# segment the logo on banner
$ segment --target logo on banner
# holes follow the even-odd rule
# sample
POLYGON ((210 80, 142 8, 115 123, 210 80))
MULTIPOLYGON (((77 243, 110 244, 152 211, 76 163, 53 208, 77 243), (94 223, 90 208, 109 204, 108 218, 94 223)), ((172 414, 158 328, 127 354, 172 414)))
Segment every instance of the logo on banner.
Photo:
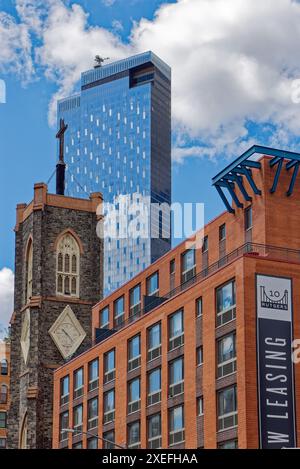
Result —
POLYGON ((283 310, 287 311, 288 309, 288 292, 286 289, 283 294, 283 295, 277 290, 273 291, 271 290, 268 295, 267 295, 265 286, 260 286, 260 290, 261 306, 263 308, 275 309, 279 310, 283 310))

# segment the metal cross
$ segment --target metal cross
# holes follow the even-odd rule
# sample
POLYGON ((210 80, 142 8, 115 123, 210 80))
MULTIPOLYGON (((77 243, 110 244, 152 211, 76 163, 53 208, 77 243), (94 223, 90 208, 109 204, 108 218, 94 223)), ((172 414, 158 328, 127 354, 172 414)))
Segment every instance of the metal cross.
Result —
POLYGON ((60 119, 60 128, 57 134, 56 133, 56 138, 59 139, 59 161, 64 162, 64 135, 69 125, 65 124, 64 119, 60 119))

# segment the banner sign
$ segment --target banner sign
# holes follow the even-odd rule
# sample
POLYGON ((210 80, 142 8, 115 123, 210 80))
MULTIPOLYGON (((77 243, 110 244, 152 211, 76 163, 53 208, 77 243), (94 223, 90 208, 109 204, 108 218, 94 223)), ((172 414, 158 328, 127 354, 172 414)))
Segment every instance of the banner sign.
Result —
POLYGON ((294 372, 292 358, 293 324, 292 293, 292 279, 262 275, 256 275, 257 317, 257 351, 259 418, 260 442, 260 448, 273 449, 296 446, 294 384, 294 372))

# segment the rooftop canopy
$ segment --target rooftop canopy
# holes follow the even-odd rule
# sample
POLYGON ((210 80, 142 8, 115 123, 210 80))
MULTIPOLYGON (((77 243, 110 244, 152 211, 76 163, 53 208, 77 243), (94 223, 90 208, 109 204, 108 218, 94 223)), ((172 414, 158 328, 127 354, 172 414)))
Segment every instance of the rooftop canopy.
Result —
POLYGON ((281 171, 284 163, 287 171, 293 168, 290 185, 287 192, 287 196, 290 196, 293 192, 294 187, 300 164, 300 153, 296 153, 257 145, 254 145, 225 168, 212 179, 212 183, 218 192, 226 207, 231 214, 235 212, 223 189, 226 189, 232 198, 237 207, 242 208, 243 204, 238 197, 235 189, 238 188, 245 202, 252 200, 251 194, 248 193, 244 185, 246 179, 253 193, 257 195, 261 195, 261 191, 256 185, 253 179, 252 171, 261 169, 261 164, 257 159, 257 155, 265 155, 273 157, 269 161, 270 167, 278 166, 274 178, 272 187, 270 189, 271 194, 276 191, 281 171))

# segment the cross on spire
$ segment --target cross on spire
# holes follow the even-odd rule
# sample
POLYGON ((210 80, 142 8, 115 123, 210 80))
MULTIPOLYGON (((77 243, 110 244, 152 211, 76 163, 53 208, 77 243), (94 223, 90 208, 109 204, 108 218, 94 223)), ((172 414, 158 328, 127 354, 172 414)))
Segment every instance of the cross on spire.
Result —
POLYGON ((60 126, 59 130, 56 135, 56 138, 59 139, 59 160, 60 162, 64 162, 64 135, 69 125, 65 124, 64 119, 60 119, 60 126))

